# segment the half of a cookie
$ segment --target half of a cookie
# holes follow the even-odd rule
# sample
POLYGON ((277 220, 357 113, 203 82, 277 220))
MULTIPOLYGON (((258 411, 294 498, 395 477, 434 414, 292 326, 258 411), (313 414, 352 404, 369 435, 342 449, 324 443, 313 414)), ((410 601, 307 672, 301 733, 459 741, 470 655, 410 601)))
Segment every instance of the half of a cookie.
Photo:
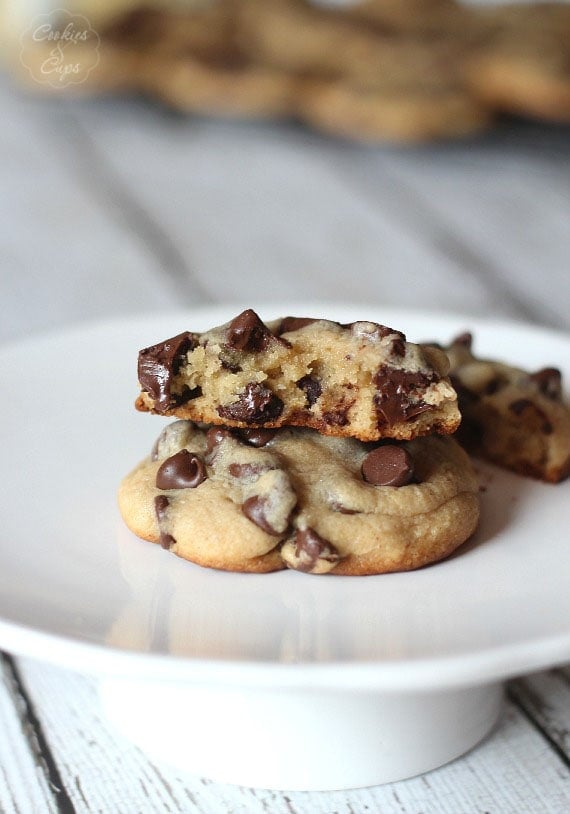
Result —
POLYGON ((458 393, 460 407, 463 418, 459 434, 460 441, 472 453, 520 474, 555 483, 570 475, 570 407, 563 399, 560 371, 551 366, 532 373, 497 361, 478 358, 472 354, 472 335, 465 333, 455 339, 446 350, 451 364, 450 374, 458 393))
POLYGON ((201 334, 187 332, 140 351, 138 365, 139 380, 142 390, 135 405, 141 410, 207 423, 243 428, 301 426, 318 430, 322 434, 372 441, 384 438, 407 439, 432 433, 449 434, 457 429, 460 419, 455 392, 447 376, 449 362, 442 351, 409 343, 401 332, 376 323, 361 321, 346 325, 322 319, 288 317, 265 324, 253 310, 246 310, 228 323, 201 334))
POLYGON ((406 442, 383 441, 373 446, 350 438, 327 437, 308 429, 240 430, 218 427, 199 427, 189 420, 171 422, 163 431, 149 456, 124 479, 119 490, 119 506, 126 524, 135 534, 199 565, 237 572, 267 572, 287 568, 316 574, 363 575, 415 569, 448 556, 474 532, 479 518, 478 483, 468 456, 451 437, 429 436, 406 442))

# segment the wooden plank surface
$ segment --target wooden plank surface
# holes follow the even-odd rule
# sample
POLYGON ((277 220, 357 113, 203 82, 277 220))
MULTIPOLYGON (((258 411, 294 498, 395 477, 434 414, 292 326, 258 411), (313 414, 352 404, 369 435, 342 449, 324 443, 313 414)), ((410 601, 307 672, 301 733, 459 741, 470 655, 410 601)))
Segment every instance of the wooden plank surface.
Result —
MULTIPOLYGON (((321 793, 275 792, 222 785, 178 773, 168 767, 152 765, 140 751, 115 732, 100 712, 95 680, 27 659, 19 659, 19 668, 23 686, 34 709, 40 711, 41 723, 70 800, 78 812, 115 811, 128 812, 154 810, 215 813, 226 811, 249 813, 304 814, 335 812, 381 811, 385 814, 433 814, 489 811, 495 814, 542 814, 548 812, 564 813, 570 806, 570 770, 567 751, 559 753, 548 748, 552 729, 560 722, 559 714, 545 723, 529 705, 521 705, 508 698, 503 716, 495 730, 481 745, 466 756, 425 776, 381 787, 343 792, 321 793)), ((515 682, 517 694, 533 689, 535 707, 553 704, 548 682, 556 681, 556 670, 533 677, 533 688, 523 680, 515 682)), ((570 683, 560 681, 556 702, 567 718, 570 705, 570 683)), ((17 796, 20 785, 16 771, 13 794, 17 796)))
POLYGON ((19 687, 12 668, 13 660, 4 656, 0 663, 0 811, 12 814, 12 812, 39 811, 51 812, 58 810, 54 798, 54 790, 50 785, 48 772, 29 717, 29 709, 19 687))

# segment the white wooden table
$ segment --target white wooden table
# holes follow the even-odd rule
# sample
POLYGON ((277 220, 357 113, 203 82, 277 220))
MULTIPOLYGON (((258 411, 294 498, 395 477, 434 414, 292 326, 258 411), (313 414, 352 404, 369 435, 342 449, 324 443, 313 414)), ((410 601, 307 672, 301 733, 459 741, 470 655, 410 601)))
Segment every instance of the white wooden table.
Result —
MULTIPOLYGON (((482 140, 423 148, 369 148, 328 140, 290 125, 241 124, 181 118, 137 100, 80 102, 23 98, 5 80, 0 88, 4 125, 0 130, 2 180, 0 341, 7 342, 80 321, 210 303, 291 300, 352 301, 510 317, 570 331, 570 129, 507 122, 482 140)), ((554 669, 509 683, 504 715, 492 735, 474 752, 428 775, 383 787, 336 793, 281 793, 223 786, 154 766, 139 750, 119 738, 100 715, 94 678, 7 654, 0 663, 0 812, 223 812, 437 814, 569 812, 570 808, 570 668, 554 669)))

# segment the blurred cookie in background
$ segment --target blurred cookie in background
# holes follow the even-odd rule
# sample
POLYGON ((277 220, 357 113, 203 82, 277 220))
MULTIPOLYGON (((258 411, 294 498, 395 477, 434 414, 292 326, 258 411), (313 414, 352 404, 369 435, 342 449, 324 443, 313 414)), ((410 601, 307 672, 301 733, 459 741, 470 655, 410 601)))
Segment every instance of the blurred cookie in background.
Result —
POLYGON ((470 7, 448 0, 366 0, 360 3, 315 4, 304 0, 218 0, 140 5, 128 0, 93 4, 80 0, 67 11, 42 11, 57 38, 33 38, 33 25, 22 11, 3 12, 9 66, 17 81, 31 90, 82 94, 138 92, 184 113, 261 118, 290 118, 336 136, 365 141, 417 142, 464 137, 488 129, 504 113, 556 122, 570 122, 570 5, 563 3, 470 7), (70 18, 87 21, 91 32, 89 40, 69 43, 62 34, 70 18), (65 81, 48 81, 43 70, 46 65, 63 75, 65 81), (25 54, 16 30, 26 25, 25 54), (83 68, 74 76, 74 65, 83 68))

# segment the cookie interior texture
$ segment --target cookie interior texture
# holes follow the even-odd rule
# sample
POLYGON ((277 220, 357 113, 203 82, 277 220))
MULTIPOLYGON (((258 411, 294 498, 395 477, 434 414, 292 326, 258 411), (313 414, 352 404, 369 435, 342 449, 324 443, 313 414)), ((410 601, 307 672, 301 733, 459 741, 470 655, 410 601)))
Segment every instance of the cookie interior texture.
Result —
POLYGON ((451 437, 428 436, 408 442, 382 442, 373 446, 354 439, 323 436, 313 430, 288 428, 257 434, 217 427, 201 427, 185 419, 166 426, 150 456, 123 480, 119 493, 119 505, 125 522, 134 533, 200 565, 232 571, 267 572, 289 567, 305 572, 362 575, 414 569, 446 557, 474 532, 479 518, 478 482, 467 455, 451 437), (383 460, 362 465, 385 446, 393 449, 377 457, 383 460), (382 485, 394 477, 404 485, 382 485))
POLYGON ((570 406, 564 402, 560 370, 551 367, 531 372, 493 360, 476 358, 472 351, 472 336, 467 333, 458 337, 445 349, 451 364, 451 376, 458 393, 462 422, 458 435, 461 442, 470 452, 520 474, 553 483, 557 483, 570 475, 570 406))
POLYGON ((142 350, 139 355, 139 379, 142 390, 135 406, 139 409, 203 422, 238 427, 306 426, 323 434, 354 437, 367 442, 384 438, 408 439, 434 432, 445 434, 455 432, 460 421, 455 392, 447 376, 448 360, 442 351, 409 343, 401 332, 372 322, 361 321, 346 325, 323 319, 288 317, 265 324, 250 308, 225 324, 201 334, 188 332, 142 350))

